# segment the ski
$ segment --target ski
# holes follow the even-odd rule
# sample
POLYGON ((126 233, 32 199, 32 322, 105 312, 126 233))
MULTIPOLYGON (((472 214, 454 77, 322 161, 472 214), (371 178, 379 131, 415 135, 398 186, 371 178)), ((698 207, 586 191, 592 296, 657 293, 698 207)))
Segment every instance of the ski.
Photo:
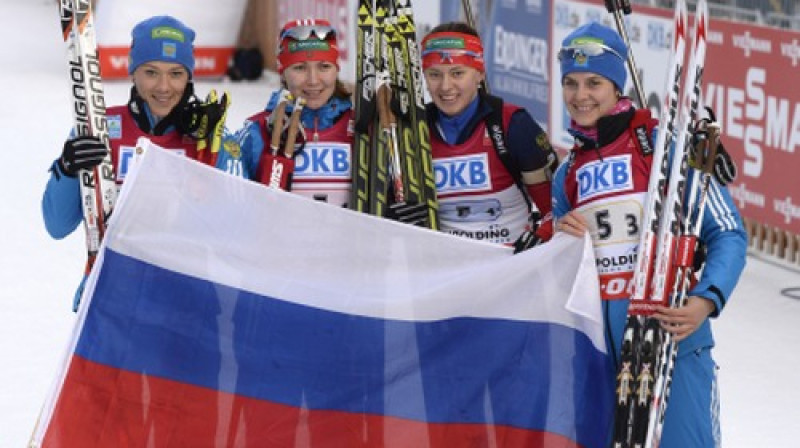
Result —
POLYGON ((439 229, 438 206, 429 130, 425 112, 421 55, 418 44, 411 0, 394 0, 396 41, 396 49, 395 58, 404 64, 397 64, 398 76, 398 85, 401 91, 399 104, 403 118, 407 123, 403 141, 408 166, 407 171, 415 176, 409 179, 410 186, 418 195, 417 203, 425 204, 428 215, 427 224, 430 229, 439 229))
MULTIPOLYGON (((701 193, 702 199, 695 200, 696 188, 687 196, 686 188, 689 175, 689 149, 692 127, 696 122, 705 57, 707 26, 707 7, 704 0, 698 1, 689 66, 682 84, 687 28, 687 11, 685 0, 678 0, 675 8, 673 49, 665 93, 664 107, 659 121, 660 131, 655 145, 636 266, 632 284, 633 288, 623 340, 616 390, 617 395, 613 447, 658 447, 677 348, 669 333, 664 331, 657 320, 651 316, 656 306, 665 305, 676 307, 683 304, 692 272, 692 259, 699 234, 705 195, 701 193), (687 213, 687 204, 694 210, 687 213)), ((704 188, 708 188, 708 173, 703 178, 704 188)))
POLYGON ((616 382, 616 401, 613 446, 617 448, 628 447, 634 428, 637 415, 641 415, 641 408, 649 403, 649 398, 638 394, 645 394, 649 387, 643 387, 651 374, 654 362, 654 333, 651 327, 654 323, 639 311, 646 305, 655 261, 657 237, 669 170, 667 154, 673 142, 679 106, 681 81, 685 55, 686 33, 686 11, 684 2, 679 0, 674 11, 672 49, 665 89, 664 104, 659 121, 660 130, 652 154, 651 171, 642 222, 640 240, 637 253, 637 264, 632 280, 633 289, 621 348, 620 361, 616 382))
MULTIPOLYGON (((713 167, 714 153, 710 157, 711 163, 701 167, 705 185, 701 200, 696 200, 694 188, 687 196, 687 184, 690 175, 689 168, 690 149, 693 126, 698 120, 701 87, 705 64, 708 15, 706 0, 701 0, 697 2, 694 26, 694 35, 690 57, 690 62, 683 94, 687 99, 683 104, 682 119, 671 170, 667 197, 662 219, 662 233, 657 264, 657 277, 665 282, 656 282, 653 295, 674 308, 684 306, 693 271, 693 258, 701 227, 707 189, 709 185, 710 171, 713 167)), ((653 390, 645 446, 658 447, 660 439, 678 347, 671 334, 659 328, 662 334, 653 390)), ((697 177, 698 173, 694 170, 693 175, 697 177)), ((697 186, 697 178, 693 183, 697 186)))
POLYGON ((396 204, 423 204, 427 212, 425 225, 433 229, 438 229, 438 215, 432 157, 423 99, 421 60, 419 52, 410 0, 360 0, 358 8, 356 82, 354 163, 353 187, 350 208, 384 217, 389 202, 396 204), (393 197, 387 197, 390 183, 393 197))
POLYGON ((390 182, 394 182, 390 177, 400 178, 396 170, 390 170, 390 147, 393 143, 389 130, 386 104, 388 92, 382 93, 383 97, 379 97, 379 92, 389 88, 388 76, 390 71, 388 59, 389 55, 388 44, 384 31, 388 11, 381 0, 373 1, 373 14, 372 18, 374 37, 374 81, 372 85, 375 108, 372 118, 373 122, 369 141, 370 154, 368 175, 369 194, 368 213, 378 216, 385 216, 389 202, 388 193, 390 182))
MULTIPOLYGON (((108 130, 105 114, 106 109, 95 36, 95 31, 90 0, 60 0, 59 4, 60 18, 63 36, 67 47, 70 87, 72 98, 75 135, 80 136, 92 135, 105 142, 110 150, 108 130)), ((91 270, 97 255, 104 234, 107 221, 111 214, 117 194, 117 189, 110 153, 94 170, 86 170, 79 173, 81 202, 87 239, 87 248, 88 256, 86 268, 87 273, 91 270)))
POLYGON ((371 133, 373 128, 376 109, 375 88, 376 58, 375 13, 374 0, 359 0, 357 8, 356 51, 357 57, 355 79, 354 112, 354 133, 352 177, 352 191, 348 207, 359 212, 370 213, 370 193, 371 133))

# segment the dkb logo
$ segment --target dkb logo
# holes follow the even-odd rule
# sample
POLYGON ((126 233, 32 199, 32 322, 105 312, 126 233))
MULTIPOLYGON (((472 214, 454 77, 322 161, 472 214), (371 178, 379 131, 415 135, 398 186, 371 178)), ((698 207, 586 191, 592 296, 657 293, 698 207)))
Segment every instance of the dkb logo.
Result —
POLYGON ((486 154, 456 157, 436 160, 434 164, 435 178, 436 188, 438 193, 443 193, 461 191, 487 191, 491 188, 488 164, 488 158, 486 154))
POLYGON ((329 179, 338 178, 349 179, 351 170, 350 153, 346 144, 307 144, 303 151, 297 154, 295 161, 296 162, 294 176, 298 178, 324 178, 329 179))
POLYGON ((597 195, 619 192, 631 191, 633 187, 632 174, 630 160, 630 154, 608 158, 584 165, 577 170, 578 194, 578 202, 583 201, 597 195))

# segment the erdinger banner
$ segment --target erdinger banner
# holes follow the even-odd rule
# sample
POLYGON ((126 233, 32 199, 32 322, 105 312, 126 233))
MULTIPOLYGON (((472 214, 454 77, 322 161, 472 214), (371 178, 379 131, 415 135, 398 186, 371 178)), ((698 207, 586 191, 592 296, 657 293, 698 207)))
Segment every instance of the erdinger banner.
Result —
POLYGON ((280 447, 446 447, 469 446, 604 448, 610 425, 613 385, 604 344, 597 274, 590 242, 561 234, 549 243, 515 256, 509 248, 451 236, 343 209, 243 180, 156 148, 149 149, 126 180, 98 261, 88 281, 73 339, 31 445, 49 447, 176 446, 280 447))
POLYGON ((548 40, 549 25, 552 2, 540 0, 528 0, 524 1, 495 1, 489 23, 484 27, 482 37, 487 70, 487 76, 491 93, 501 97, 506 101, 525 107, 535 120, 545 128, 548 118, 549 87, 552 80, 548 68, 549 45, 548 40))
POLYGON ((703 93, 705 104, 713 108, 722 129, 722 141, 737 162, 739 173, 737 180, 729 189, 744 216, 800 235, 800 183, 796 180, 800 165, 800 89, 796 87, 800 68, 800 33, 716 20, 711 20, 708 41, 707 62, 703 93))
POLYGON ((195 77, 223 77, 236 44, 246 0, 225 0, 224 4, 214 0, 98 0, 96 8, 95 22, 102 74, 104 78, 128 78, 128 54, 131 41, 131 31, 137 23, 152 16, 163 15, 170 15, 178 19, 196 32, 195 47, 195 77))

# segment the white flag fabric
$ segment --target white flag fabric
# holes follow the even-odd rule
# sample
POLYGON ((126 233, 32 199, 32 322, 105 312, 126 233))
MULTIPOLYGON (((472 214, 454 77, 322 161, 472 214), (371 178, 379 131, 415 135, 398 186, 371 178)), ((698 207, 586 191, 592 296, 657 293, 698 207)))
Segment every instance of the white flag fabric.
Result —
POLYGON ((95 270, 89 278, 73 340, 33 442, 45 446, 460 446, 477 440, 488 446, 604 446, 610 425, 613 396, 611 374, 603 338, 598 281, 590 242, 560 234, 542 246, 513 256, 510 248, 460 238, 346 210, 243 180, 157 148, 149 150, 126 180, 95 270))

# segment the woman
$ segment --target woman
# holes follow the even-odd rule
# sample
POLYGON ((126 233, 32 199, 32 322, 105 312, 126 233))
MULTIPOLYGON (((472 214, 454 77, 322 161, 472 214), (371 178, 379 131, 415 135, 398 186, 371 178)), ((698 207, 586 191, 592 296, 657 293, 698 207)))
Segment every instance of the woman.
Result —
POLYGON ((339 79, 339 56, 336 33, 327 20, 310 19, 292 21, 284 25, 279 36, 278 56, 278 69, 283 89, 273 93, 265 110, 250 117, 237 135, 242 154, 239 162, 245 177, 270 185, 274 171, 276 156, 283 168, 292 172, 290 177, 284 171, 281 187, 311 198, 344 207, 349 200, 351 185, 352 105, 349 92, 339 79), (292 154, 283 154, 290 114, 303 104, 299 117, 301 126, 292 154), (270 148, 274 131, 282 134, 276 153, 270 148), (276 119, 277 111, 284 110, 285 119, 276 119), (278 130, 273 129, 274 123, 283 123, 278 130))
MULTIPOLYGON (((652 146, 654 124, 648 110, 635 110, 630 99, 622 96, 627 76, 625 65, 628 49, 615 31, 595 22, 578 28, 564 39, 559 56, 561 68, 563 99, 571 120, 569 132, 575 137, 576 144, 556 173, 553 183, 553 211, 557 230, 579 237, 589 231, 594 244, 601 285, 608 346, 614 360, 614 373, 618 365, 629 300, 627 287, 615 295, 609 285, 622 279, 631 280, 635 266, 635 257, 629 256, 636 251, 651 166, 650 154, 636 138, 636 129, 646 129, 652 146)), ((719 446, 718 400, 716 382, 716 366, 711 356, 713 342, 709 318, 718 316, 730 296, 743 268, 747 242, 741 219, 727 190, 715 180, 711 183, 700 237, 707 248, 707 261, 699 280, 688 293, 688 302, 680 308, 659 307, 654 315, 679 344, 678 352, 661 441, 661 448, 719 446)))
MULTIPOLYGON (((488 95, 479 88, 486 78, 482 44, 477 32, 466 23, 452 22, 436 26, 422 41, 422 64, 427 87, 433 102, 427 105, 427 118, 429 123, 441 227, 445 232, 491 242, 509 244, 515 243, 528 228, 531 214, 534 210, 546 217, 550 212, 550 179, 558 162, 547 135, 524 109, 488 95)), ((540 227, 539 239, 548 239, 552 228, 547 224, 540 227)))
MULTIPOLYGON (((194 31, 175 18, 168 16, 155 16, 141 22, 133 28, 129 64, 133 85, 128 103, 120 106, 109 107, 106 112, 111 155, 117 185, 124 181, 130 167, 137 141, 141 137, 146 137, 158 146, 184 154, 191 158, 198 158, 198 144, 205 144, 204 140, 198 139, 198 126, 204 117, 213 119, 210 128, 223 124, 220 120, 224 111, 215 103, 213 112, 197 100, 193 93, 192 75, 195 64, 193 53, 194 31)), ((53 238, 60 239, 72 233, 83 220, 78 174, 80 170, 92 169, 104 159, 108 151, 104 143, 92 136, 75 136, 75 132, 64 144, 61 155, 53 162, 42 202, 42 210, 46 229, 53 238)), ((75 297, 76 308, 82 289, 82 284, 75 297)))

